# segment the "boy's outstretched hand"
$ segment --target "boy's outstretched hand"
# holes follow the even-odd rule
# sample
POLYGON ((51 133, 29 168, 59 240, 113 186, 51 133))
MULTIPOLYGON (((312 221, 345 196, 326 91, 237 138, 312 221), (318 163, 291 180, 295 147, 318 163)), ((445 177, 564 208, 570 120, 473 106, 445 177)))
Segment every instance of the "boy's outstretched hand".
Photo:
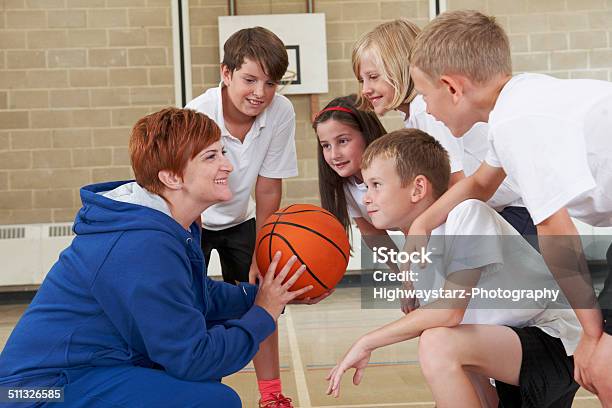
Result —
POLYGON ((355 373, 353 376, 353 385, 359 385, 363 377, 365 368, 366 368, 371 356, 371 351, 364 346, 361 338, 352 346, 342 359, 330 372, 326 379, 330 382, 327 391, 327 395, 332 395, 336 398, 339 397, 339 391, 341 379, 344 373, 351 368, 355 368, 355 373))

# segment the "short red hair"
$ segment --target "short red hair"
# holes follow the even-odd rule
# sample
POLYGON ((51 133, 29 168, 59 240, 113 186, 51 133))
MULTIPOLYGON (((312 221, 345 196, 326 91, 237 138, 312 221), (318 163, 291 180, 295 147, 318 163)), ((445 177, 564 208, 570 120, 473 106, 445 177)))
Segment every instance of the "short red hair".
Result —
POLYGON ((192 159, 205 148, 220 139, 220 130, 214 121, 205 115, 189 109, 167 108, 141 118, 133 127, 129 143, 129 149, 132 166, 137 183, 151 192, 160 195, 165 187, 158 177, 159 170, 168 170, 181 177, 188 161, 192 159))

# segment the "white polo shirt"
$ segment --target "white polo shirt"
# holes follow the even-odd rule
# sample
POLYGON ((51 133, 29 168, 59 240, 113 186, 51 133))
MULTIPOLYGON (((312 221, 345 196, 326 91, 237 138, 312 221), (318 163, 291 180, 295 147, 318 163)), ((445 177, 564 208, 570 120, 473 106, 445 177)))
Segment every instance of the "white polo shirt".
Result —
POLYGON ((223 114, 221 86, 210 89, 187 104, 186 108, 202 112, 214 120, 221 130, 221 138, 226 154, 234 169, 229 178, 229 185, 234 197, 229 201, 216 204, 205 210, 202 215, 203 228, 214 230, 220 230, 232 227, 255 217, 255 204, 250 194, 259 175, 264 177, 281 179, 298 176, 295 142, 295 113, 291 102, 285 97, 276 93, 271 103, 255 120, 243 142, 229 133, 225 126, 223 114))
POLYGON ((409 113, 404 121, 406 128, 415 128, 424 131, 436 139, 446 150, 449 156, 451 171, 453 173, 464 170, 463 161, 463 148, 461 140, 454 137, 448 128, 441 122, 437 120, 431 115, 426 112, 426 104, 421 95, 417 95, 409 105, 409 113))
POLYGON ((570 216, 593 226, 612 226, 612 82, 582 79, 564 80, 540 74, 522 74, 514 77, 504 86, 489 117, 489 141, 491 146, 486 158, 488 164, 495 167, 503 167, 504 171, 516 181, 523 200, 536 225, 564 207, 568 210, 570 216))

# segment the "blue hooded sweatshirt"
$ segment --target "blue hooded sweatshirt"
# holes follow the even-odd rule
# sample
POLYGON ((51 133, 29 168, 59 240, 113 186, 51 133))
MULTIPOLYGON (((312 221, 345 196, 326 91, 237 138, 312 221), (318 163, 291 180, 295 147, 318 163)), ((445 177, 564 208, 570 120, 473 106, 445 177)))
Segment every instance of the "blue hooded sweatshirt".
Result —
POLYGON ((106 366, 133 365, 160 369, 177 378, 192 381, 219 379, 243 368, 257 352, 260 343, 275 330, 274 320, 266 311, 254 303, 257 287, 247 284, 236 286, 208 279, 200 243, 200 232, 196 223, 192 224, 189 232, 172 218, 163 199, 144 190, 134 182, 113 182, 87 186, 81 189, 82 207, 76 217, 74 230, 77 235, 50 271, 32 302, 14 329, 0 357, 0 384, 16 386, 61 386, 72 369, 106 366))

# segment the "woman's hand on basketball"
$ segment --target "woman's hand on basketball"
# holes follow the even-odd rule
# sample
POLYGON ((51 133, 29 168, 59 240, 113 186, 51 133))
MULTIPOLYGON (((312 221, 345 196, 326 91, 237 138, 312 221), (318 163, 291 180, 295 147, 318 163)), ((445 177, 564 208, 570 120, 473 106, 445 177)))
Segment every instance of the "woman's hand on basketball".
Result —
POLYGON ((275 277, 275 273, 279 261, 281 257, 281 253, 277 251, 264 277, 260 274, 258 277, 260 283, 258 292, 255 299, 255 304, 265 309, 276 321, 282 312, 286 304, 312 289, 312 285, 303 288, 295 291, 289 291, 289 289, 305 271, 306 268, 303 264, 284 284, 283 282, 297 259, 295 256, 291 257, 275 277))
POLYGON ((332 395, 338 399, 341 380, 344 373, 349 369, 354 368, 355 372, 353 376, 353 385, 359 385, 363 377, 365 369, 371 357, 371 350, 366 348, 362 337, 352 346, 342 359, 330 372, 326 378, 329 382, 327 391, 327 395, 332 395))
POLYGON ((330 289, 319 296, 315 298, 306 297, 305 299, 295 299, 288 303, 293 304, 306 304, 311 305, 316 304, 323 300, 332 294, 335 290, 336 289, 330 289))

